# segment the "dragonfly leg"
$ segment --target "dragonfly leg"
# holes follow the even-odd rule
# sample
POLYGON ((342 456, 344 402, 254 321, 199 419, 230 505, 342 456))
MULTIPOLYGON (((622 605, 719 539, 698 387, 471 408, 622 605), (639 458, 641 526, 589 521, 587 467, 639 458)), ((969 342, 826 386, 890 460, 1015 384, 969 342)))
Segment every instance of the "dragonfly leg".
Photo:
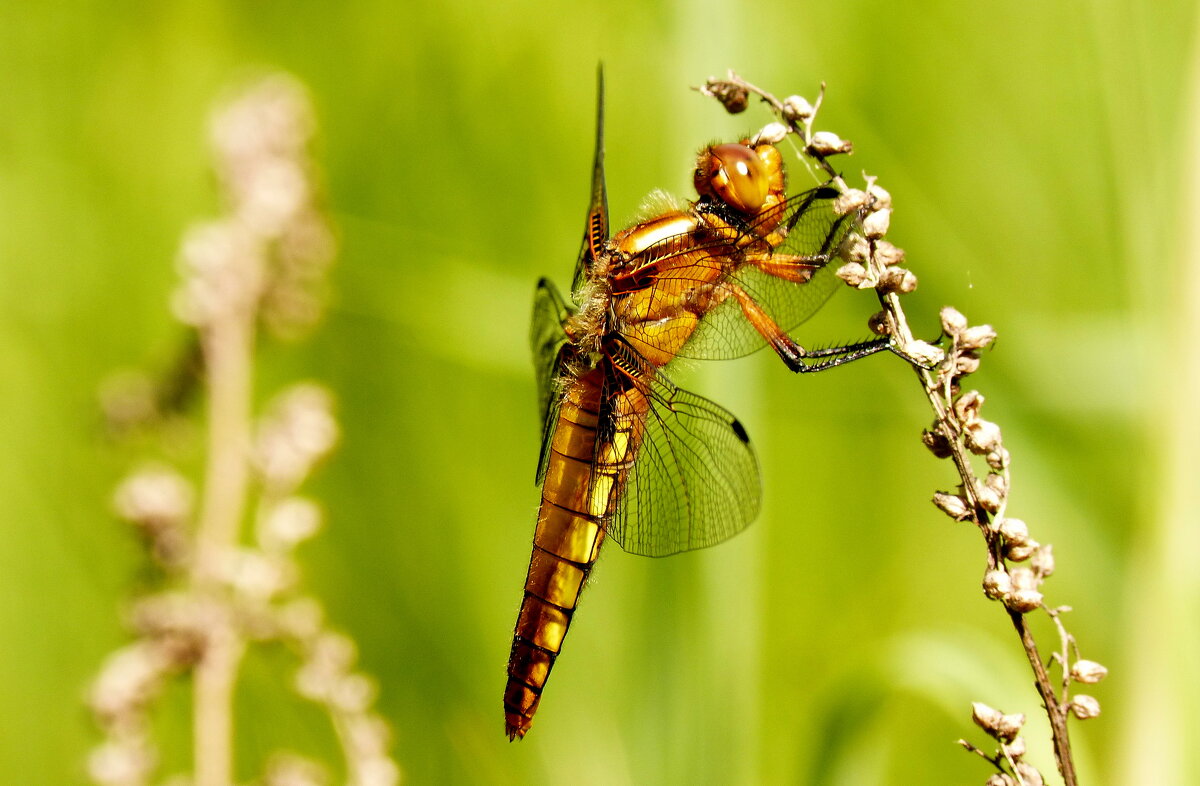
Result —
POLYGON ((789 254, 782 254, 760 255, 748 255, 749 262, 766 274, 793 283, 802 284, 808 282, 816 272, 823 268, 828 263, 824 258, 789 254))
POLYGON ((724 287, 729 294, 736 298, 744 315, 781 358, 790 370, 797 373, 817 372, 836 367, 881 351, 893 349, 891 341, 885 338, 876 339, 847 345, 810 350, 805 349, 781 328, 743 288, 731 282, 725 282, 724 287))

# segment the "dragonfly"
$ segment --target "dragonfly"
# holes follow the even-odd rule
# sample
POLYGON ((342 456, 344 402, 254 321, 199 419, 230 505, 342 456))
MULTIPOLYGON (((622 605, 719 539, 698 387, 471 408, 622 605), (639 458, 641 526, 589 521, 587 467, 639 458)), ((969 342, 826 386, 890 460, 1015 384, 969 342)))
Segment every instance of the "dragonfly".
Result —
POLYGON ((838 191, 827 184, 788 197, 782 156, 776 146, 745 141, 707 146, 699 155, 693 178, 698 199, 681 206, 666 207, 610 237, 604 164, 604 88, 602 71, 598 76, 596 137, 590 202, 569 301, 544 277, 536 287, 530 340, 536 368, 543 433, 537 475, 541 496, 524 593, 514 630, 504 701, 506 733, 511 741, 528 733, 585 584, 607 539, 633 554, 660 557, 715 545, 743 531, 760 512, 761 485, 758 465, 744 425, 722 406, 673 384, 666 371, 677 358, 710 359, 735 358, 769 345, 793 372, 819 372, 892 347, 886 338, 808 351, 787 333, 816 312, 837 286, 833 260, 860 216, 833 210, 838 191))

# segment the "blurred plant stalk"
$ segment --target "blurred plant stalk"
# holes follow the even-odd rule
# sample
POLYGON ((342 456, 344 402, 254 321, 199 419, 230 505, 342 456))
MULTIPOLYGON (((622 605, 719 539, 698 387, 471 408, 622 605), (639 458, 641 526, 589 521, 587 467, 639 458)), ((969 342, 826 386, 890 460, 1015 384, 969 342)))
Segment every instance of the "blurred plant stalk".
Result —
MULTIPOLYGON (((388 786, 399 781, 399 768, 389 756, 389 728, 373 710, 375 682, 355 670, 355 643, 326 627, 320 602, 300 591, 295 548, 318 531, 323 516, 317 504, 297 492, 315 467, 334 447, 339 436, 330 392, 315 383, 300 383, 280 392, 259 417, 254 414, 254 366, 260 331, 282 340, 302 337, 320 321, 325 295, 325 274, 336 252, 333 234, 316 205, 317 189, 308 150, 315 125, 306 90, 291 77, 270 74, 231 98, 214 116, 211 132, 226 215, 189 230, 180 253, 181 283, 172 302, 178 319, 195 331, 207 405, 206 460, 198 513, 192 517, 192 484, 173 468, 154 464, 134 472, 116 491, 117 514, 139 528, 162 575, 162 587, 134 601, 129 624, 138 638, 110 656, 92 688, 90 704, 106 737, 88 761, 92 779, 106 786, 135 786, 149 782, 157 767, 157 749, 150 734, 152 705, 170 679, 192 673, 194 786, 228 786, 236 781, 234 707, 240 663, 251 645, 282 642, 300 658, 293 689, 327 711, 344 755, 345 781, 362 786, 388 786), (255 525, 252 539, 242 530, 245 521, 255 525)), ((330 783, 328 767, 290 753, 280 753, 268 761, 260 783, 298 785, 330 783)), ((154 395, 149 403, 107 405, 109 413, 155 413, 154 395)))

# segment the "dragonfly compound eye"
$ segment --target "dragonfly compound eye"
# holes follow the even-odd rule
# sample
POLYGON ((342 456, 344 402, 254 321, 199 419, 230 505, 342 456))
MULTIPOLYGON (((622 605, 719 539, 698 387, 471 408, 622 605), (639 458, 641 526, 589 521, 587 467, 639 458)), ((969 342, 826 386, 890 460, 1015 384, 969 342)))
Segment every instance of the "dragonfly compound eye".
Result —
POLYGON ((746 215, 756 213, 762 206, 769 190, 769 176, 763 163, 751 148, 740 144, 724 144, 711 147, 706 151, 697 170, 697 180, 704 178, 707 182, 696 182, 698 193, 710 193, 746 215))

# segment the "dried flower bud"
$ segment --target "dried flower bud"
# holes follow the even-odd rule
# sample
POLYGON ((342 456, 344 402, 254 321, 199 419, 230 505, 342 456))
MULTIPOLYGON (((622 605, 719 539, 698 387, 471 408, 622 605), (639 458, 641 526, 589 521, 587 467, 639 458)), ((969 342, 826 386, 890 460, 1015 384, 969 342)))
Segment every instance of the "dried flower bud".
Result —
POLYGON ((775 145, 784 140, 789 132, 788 127, 778 122, 772 122, 763 127, 754 138, 753 145, 768 144, 775 145))
POLYGON ((338 425, 332 414, 332 396, 325 388, 311 383, 296 385, 277 396, 260 426, 257 441, 257 462, 264 479, 276 488, 287 488, 299 484, 319 460, 332 450, 339 436, 338 425))
POLYGON ((975 723, 990 734, 995 727, 999 724, 1003 716, 1001 712, 992 707, 981 702, 972 702, 972 718, 975 723))
POLYGON ((714 78, 710 78, 700 90, 702 94, 716 98, 730 114, 739 114, 747 109, 749 92, 746 88, 739 84, 729 81, 714 78))
POLYGON ((1007 476, 1003 474, 992 472, 987 475, 985 481, 986 486, 996 492, 1002 498, 1007 498, 1009 482, 1007 476))
POLYGON ((926 368, 931 368, 941 363, 945 357, 944 351, 939 347, 922 340, 914 340, 904 347, 905 354, 914 361, 926 368))
POLYGON ((922 431, 922 443, 938 458, 946 458, 952 455, 952 446, 945 436, 938 429, 922 431))
POLYGON ((1004 746, 1006 754, 1013 759, 1019 759, 1026 754, 1027 747, 1024 737, 1018 736, 1009 743, 1004 746))
POLYGON ((1044 786, 1044 779, 1040 773, 1036 768, 1024 761, 1016 762, 1015 768, 1018 775, 1020 776, 1023 786, 1044 786))
POLYGON ((1023 590, 1036 589, 1039 585, 1040 581, 1036 574, 1028 567, 1018 567, 1011 570, 1010 574, 1012 578, 1014 589, 1019 590, 1023 590))
POLYGON ((274 753, 266 763, 262 786, 326 786, 332 781, 325 769, 318 763, 292 753, 274 753))
POLYGON ((933 497, 933 503, 949 516, 957 521, 963 521, 970 518, 970 509, 965 499, 961 496, 938 491, 933 497))
POLYGON ((1003 504, 1003 498, 996 490, 987 484, 977 482, 975 486, 975 495, 980 505, 985 511, 995 514, 1000 510, 1003 504))
POLYGON ((815 111, 811 104, 804 98, 798 95, 793 95, 783 99, 783 114, 784 118, 790 121, 803 123, 810 119, 814 114, 815 111))
POLYGON ((1043 597, 1041 593, 1036 590, 1027 589, 1013 591, 1005 600, 1005 604, 1008 609, 1014 612, 1024 614, 1035 610, 1041 606, 1043 601, 1043 597))
POLYGON ((167 467, 150 466, 139 470, 125 479, 117 488, 113 502, 117 515, 128 521, 144 525, 181 524, 191 512, 193 496, 191 484, 179 473, 167 467))
POLYGON ((833 209, 836 215, 846 215, 862 211, 868 204, 870 200, 868 194, 864 191, 856 189, 848 189, 837 197, 833 204, 833 209))
POLYGON ((886 311, 877 311, 868 320, 868 328, 874 335, 885 336, 891 335, 891 330, 888 315, 886 311))
POLYGON ((878 239, 875 245, 875 260, 884 266, 894 266, 903 262, 905 257, 904 251, 887 240, 878 239))
POLYGON ((993 422, 980 419, 976 419, 969 422, 964 430, 964 443, 970 452, 980 455, 989 454, 999 445, 1001 438, 1001 432, 999 426, 993 422))
POLYGON ((1001 471, 1007 469, 1010 464, 1010 456, 1009 451, 1002 446, 998 446, 991 452, 989 452, 985 458, 990 468, 997 471, 1001 471))
POLYGON ((832 132, 821 131, 813 134, 812 141, 809 147, 809 151, 817 155, 826 156, 837 154, 850 153, 853 147, 851 142, 842 139, 832 132))
POLYGON ((87 763, 88 773, 93 781, 101 786, 122 786, 145 783, 153 771, 157 759, 147 741, 142 739, 108 740, 90 752, 87 763))
POLYGON ((1070 710, 1079 720, 1084 720, 1096 717, 1100 714, 1101 710, 1099 702, 1094 697, 1082 694, 1073 696, 1070 705, 1070 710))
POLYGON ((282 551, 290 549, 315 535, 320 528, 321 522, 321 512, 316 503, 303 497, 293 496, 284 499, 273 505, 262 518, 259 523, 258 536, 259 543, 266 549, 273 551, 282 551))
POLYGON ((864 219, 862 223, 863 232, 868 239, 878 239, 886 235, 890 225, 891 210, 889 209, 871 211, 864 219))
POLYGON ((218 569, 222 579, 243 597, 254 600, 267 600, 275 596, 292 585, 296 578, 294 566, 289 562, 253 549, 236 549, 226 553, 220 563, 218 569))
POLYGON ((983 348, 990 344, 997 336, 996 331, 989 325, 983 325, 966 328, 959 336, 959 345, 964 349, 970 350, 983 348))
POLYGON ((359 673, 353 673, 343 677, 334 684, 330 696, 330 702, 341 711, 351 713, 359 713, 367 711, 375 700, 378 692, 376 684, 371 678, 359 673))
POLYGON ((401 772, 399 766, 386 755, 375 755, 363 758, 357 765, 357 770, 359 777, 359 782, 365 786, 395 786, 401 781, 401 772))
POLYGON ((301 597, 287 603, 278 610, 277 618, 280 626, 285 635, 297 640, 306 640, 315 636, 319 633, 324 622, 324 612, 321 606, 315 599, 308 597, 301 597))
POLYGON ((997 530, 1004 538, 1007 543, 1013 545, 1024 545, 1028 540, 1028 529, 1026 523, 1022 520, 1017 518, 1005 517, 996 521, 995 526, 997 530))
POLYGON ((983 582, 983 589, 986 596, 992 599, 1001 600, 1008 596, 1012 589, 1012 583, 1011 578, 1006 571, 997 569, 986 572, 983 582))
POLYGON ((867 279, 867 271, 864 266, 856 262, 847 262, 837 270, 837 276, 847 284, 854 287, 860 287, 867 279))
POLYGON ((973 714, 973 721, 991 736, 1003 742, 1008 742, 1016 738, 1025 721, 1024 713, 1005 714, 981 702, 974 702, 972 706, 973 714))
POLYGON ((356 648, 353 641, 344 635, 330 632, 323 632, 311 643, 307 658, 295 674, 295 689, 304 697, 316 701, 329 701, 338 683, 348 672, 356 657, 356 648))
POLYGON ((956 356, 955 369, 955 376, 965 376, 976 372, 980 365, 980 359, 969 354, 960 354, 956 356))
POLYGON ((892 198, 889 192, 875 183, 873 178, 866 189, 873 199, 873 210, 886 210, 890 211, 892 207, 892 198))
POLYGON ((870 245, 862 235, 856 232, 849 232, 839 249, 839 257, 848 262, 853 262, 865 265, 870 256, 870 245))
POLYGON ((383 756, 390 745, 391 731, 387 723, 378 716, 370 714, 364 714, 353 719, 346 730, 346 735, 350 747, 364 755, 383 756))
POLYGON ((1037 541, 1029 541, 1029 542, 1017 545, 1012 543, 1005 546, 1004 553, 1005 558, 1014 562, 1022 562, 1031 558, 1038 547, 1037 541))
POLYGON ((968 422, 978 417, 979 412, 985 400, 984 396, 975 390, 970 390, 963 393, 954 400, 953 405, 953 410, 960 421, 968 422))
POLYGON ((1020 786, 1015 778, 1006 773, 993 773, 985 782, 984 786, 1020 786))
POLYGON ((1047 577, 1053 574, 1055 567, 1055 563, 1052 550, 1052 544, 1043 544, 1036 547, 1030 559, 1030 567, 1037 575, 1043 578, 1047 577))
POLYGON ((140 639, 119 649, 108 656, 89 692, 88 702, 94 713, 104 721, 111 722, 123 716, 140 711, 146 704, 157 696, 168 677, 180 664, 175 661, 170 650, 151 640, 140 639))
POLYGON ((966 317, 960 312, 951 306, 945 306, 940 313, 942 327, 945 333, 950 336, 956 336, 968 327, 968 323, 966 317))
POLYGON ((1098 682, 1107 676, 1108 671, 1106 667, 1094 661, 1088 660, 1078 660, 1072 665, 1071 672, 1071 676, 1075 681, 1088 684, 1093 684, 1098 682))
POLYGON ((899 267, 890 267, 885 269, 879 278, 878 289, 885 294, 894 292, 902 294, 906 294, 915 290, 918 284, 917 277, 909 270, 899 267))

